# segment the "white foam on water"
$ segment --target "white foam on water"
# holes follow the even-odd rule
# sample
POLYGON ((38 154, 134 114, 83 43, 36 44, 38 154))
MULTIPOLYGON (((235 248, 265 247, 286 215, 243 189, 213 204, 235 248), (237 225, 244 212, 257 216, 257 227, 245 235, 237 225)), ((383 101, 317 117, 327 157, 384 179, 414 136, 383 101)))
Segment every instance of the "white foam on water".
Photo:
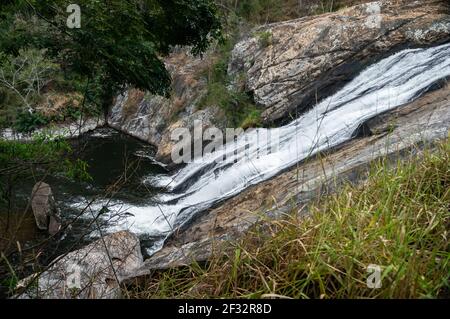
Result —
MULTIPOLYGON (((131 215, 119 225, 113 226, 110 230, 128 229, 139 234, 169 235, 173 229, 188 221, 192 216, 222 200, 237 194, 250 186, 274 177, 283 170, 316 153, 336 146, 351 139, 353 134, 362 123, 376 115, 395 108, 411 101, 439 80, 450 76, 450 44, 424 49, 405 50, 382 60, 366 69, 340 91, 323 101, 291 123, 280 128, 254 130, 239 136, 236 143, 228 144, 218 150, 205 161, 189 164, 172 176, 159 176, 155 186, 168 186, 169 193, 158 197, 160 204, 142 207, 130 206, 125 208, 131 215), (259 137, 265 134, 272 134, 279 137, 280 141, 278 149, 270 154, 261 154, 261 150, 268 147, 269 141, 263 144, 257 142, 259 137), (246 145, 249 146, 246 157, 235 163, 234 158, 229 156, 223 161, 215 161, 216 158, 221 158, 226 154, 230 154, 246 145)), ((161 241, 148 251, 151 253, 163 246, 161 241)))

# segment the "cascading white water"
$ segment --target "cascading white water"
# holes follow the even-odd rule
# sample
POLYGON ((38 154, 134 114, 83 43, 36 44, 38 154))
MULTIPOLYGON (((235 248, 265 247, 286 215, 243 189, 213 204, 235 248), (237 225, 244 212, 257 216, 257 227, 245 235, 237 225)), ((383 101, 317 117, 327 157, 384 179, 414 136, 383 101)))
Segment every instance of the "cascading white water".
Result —
POLYGON ((201 162, 188 164, 173 176, 158 176, 154 182, 159 186, 168 186, 169 192, 158 197, 159 204, 145 207, 126 207, 129 217, 114 229, 130 229, 137 233, 145 233, 163 238, 148 251, 151 253, 161 248, 164 238, 176 227, 180 226, 197 213, 222 200, 237 194, 250 186, 269 179, 283 170, 316 153, 338 145, 350 139, 358 127, 365 121, 376 115, 410 102, 439 80, 450 76, 450 43, 438 47, 403 51, 384 59, 368 68, 337 93, 323 101, 291 123, 281 128, 253 130, 239 136, 236 143, 226 145, 201 162), (267 148, 271 141, 262 144, 260 136, 279 136, 278 146, 269 154, 260 150, 267 148), (228 156, 222 161, 214 161, 226 154, 231 154, 236 150, 240 150, 247 145, 246 156, 235 163, 233 156, 228 156))

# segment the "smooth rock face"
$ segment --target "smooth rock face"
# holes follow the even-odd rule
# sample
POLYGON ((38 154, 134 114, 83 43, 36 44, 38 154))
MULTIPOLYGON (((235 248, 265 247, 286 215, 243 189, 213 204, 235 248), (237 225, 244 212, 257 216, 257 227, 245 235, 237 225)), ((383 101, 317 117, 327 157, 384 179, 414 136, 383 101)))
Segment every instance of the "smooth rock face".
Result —
POLYGON ((35 217, 37 227, 41 230, 48 230, 51 235, 55 234, 61 229, 60 217, 52 192, 51 187, 47 184, 43 182, 38 182, 33 188, 31 198, 31 205, 33 213, 35 217))
MULTIPOLYGON (((404 48, 434 45, 450 39, 450 6, 446 0, 383 0, 355 6, 332 13, 272 24, 254 29, 250 34, 235 46, 228 68, 229 77, 235 80, 230 89, 247 91, 254 97, 255 103, 263 109, 263 123, 268 124, 288 119, 331 94, 344 85, 366 66, 393 52, 404 48), (263 41, 264 34, 270 34, 270 41, 263 41)), ((214 62, 214 58, 207 54, 203 59, 193 57, 182 50, 177 50, 165 61, 173 79, 173 96, 168 99, 132 89, 118 97, 110 112, 108 120, 109 125, 157 147, 156 160, 171 165, 171 152, 174 142, 171 135, 174 130, 181 127, 192 130, 194 120, 202 120, 204 127, 216 126, 221 129, 225 127, 226 120, 222 110, 215 104, 200 110, 197 106, 207 90, 206 67, 214 62)))
POLYGON ((170 155, 174 143, 171 138, 171 134, 175 129, 180 127, 192 129, 196 120, 201 120, 206 127, 211 126, 221 118, 219 107, 212 106, 203 110, 197 110, 197 105, 206 92, 207 81, 203 74, 206 70, 208 64, 212 63, 212 58, 206 56, 203 58, 195 57, 181 50, 170 55, 165 61, 167 69, 171 72, 173 95, 169 98, 152 95, 132 88, 118 97, 109 114, 108 122, 110 126, 151 144, 158 148, 156 158, 159 161, 170 164, 171 160, 170 155))
MULTIPOLYGON (((205 261, 215 252, 223 251, 225 242, 239 239, 250 227, 264 220, 265 216, 276 218, 296 208, 301 210, 311 200, 321 195, 335 191, 346 181, 357 182, 363 180, 369 169, 369 164, 378 158, 386 156, 395 159, 410 152, 414 154, 420 151, 419 145, 428 144, 447 137, 450 130, 450 85, 446 84, 443 88, 427 94, 413 102, 370 119, 364 124, 372 133, 346 143, 325 157, 309 159, 279 176, 250 188, 216 208, 205 212, 193 223, 167 240, 163 249, 152 256, 130 278, 148 275, 155 269, 163 269, 191 264, 193 260, 198 261, 205 261)), ((307 212, 299 211, 299 215, 307 212)))
POLYGON ((445 0, 429 0, 415 1, 403 0, 391 1, 383 0, 356 6, 333 13, 274 24, 254 29, 253 35, 237 44, 233 51, 228 73, 232 78, 239 74, 246 74, 246 90, 252 93, 256 103, 265 109, 262 116, 265 123, 274 122, 287 118, 291 112, 295 116, 296 110, 300 112, 341 87, 364 67, 385 55, 406 47, 415 47, 444 42, 450 39, 450 3, 445 0), (271 35, 270 43, 263 43, 260 36, 265 33, 271 35))
POLYGON ((111 299, 120 297, 120 289, 119 285, 122 280, 137 269, 142 266, 143 260, 141 252, 139 239, 133 233, 123 231, 106 236, 83 248, 56 259, 50 268, 41 274, 28 277, 20 282, 17 289, 24 291, 16 296, 22 298, 67 299, 111 299))

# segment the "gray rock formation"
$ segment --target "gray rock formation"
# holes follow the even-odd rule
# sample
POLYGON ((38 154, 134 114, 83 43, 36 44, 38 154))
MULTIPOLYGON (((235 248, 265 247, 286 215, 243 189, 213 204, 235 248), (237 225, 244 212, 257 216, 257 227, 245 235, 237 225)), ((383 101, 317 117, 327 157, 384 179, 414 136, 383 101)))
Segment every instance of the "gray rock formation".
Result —
POLYGON ((158 148, 156 160, 170 164, 171 147, 173 143, 171 139, 171 132, 178 127, 184 127, 192 129, 195 120, 201 120, 206 127, 217 124, 221 117, 219 108, 212 106, 203 110, 197 109, 197 105, 207 90, 206 86, 207 82, 204 74, 212 61, 210 57, 196 58, 182 50, 170 55, 165 61, 167 69, 171 72, 173 93, 170 99, 149 94, 132 88, 118 97, 110 112, 107 123, 112 127, 153 145, 158 148))
POLYGON ((81 124, 79 120, 65 123, 57 123, 37 129, 31 133, 20 133, 11 128, 0 129, 0 138, 4 140, 9 140, 20 141, 25 142, 33 140, 33 136, 37 134, 45 134, 51 136, 70 139, 74 139, 79 137, 84 134, 91 132, 101 127, 105 126, 106 122, 103 117, 92 117, 88 118, 83 118, 81 124))
POLYGON ((52 193, 51 187, 47 184, 43 182, 37 182, 33 188, 31 196, 31 205, 33 213, 35 217, 37 227, 41 230, 48 230, 50 235, 54 235, 60 230, 61 226, 61 218, 52 193))
MULTIPOLYGON (((334 191, 342 182, 362 180, 370 163, 380 157, 396 157, 420 151, 419 145, 448 137, 450 126, 450 84, 427 94, 413 102, 369 120, 361 127, 360 134, 353 140, 332 151, 324 158, 311 158, 270 180, 252 187, 215 208, 204 212, 192 223, 169 238, 162 249, 143 263, 138 239, 127 231, 108 236, 80 250, 61 257, 44 273, 27 279, 20 285, 27 286, 26 296, 50 298, 116 298, 120 296, 119 284, 126 280, 149 274, 154 270, 190 264, 193 260, 204 261, 217 249, 222 249, 224 241, 236 240, 251 227, 269 217, 279 217, 296 207, 302 207, 318 195, 334 191), (29 284, 37 277, 37 285, 29 284)), ((254 29, 252 34, 234 48, 228 72, 231 77, 244 80, 243 86, 237 80, 233 87, 250 92, 258 105, 264 108, 263 118, 267 124, 288 118, 290 113, 301 111, 316 101, 338 89, 368 64, 401 48, 433 45, 450 39, 450 12, 447 0, 394 1, 384 0, 349 8, 333 13, 274 24, 254 29)), ((183 52, 176 52, 166 62, 173 77, 174 95, 168 99, 151 95, 132 89, 118 98, 110 113, 109 125, 158 147, 157 160, 170 162, 171 132, 177 127, 192 127, 194 120, 203 119, 204 125, 217 125, 216 121, 221 118, 220 110, 214 106, 201 110, 196 107, 206 89, 205 79, 201 75, 208 60, 195 59, 183 52)))
MULTIPOLYGON (((420 153, 420 145, 431 144, 436 141, 448 137, 450 129, 450 83, 443 88, 427 94, 413 102, 369 120, 365 123, 366 131, 370 133, 349 142, 335 150, 330 151, 328 155, 320 158, 311 158, 286 172, 268 181, 252 187, 218 207, 206 212, 187 228, 175 234, 166 243, 164 248, 147 260, 143 266, 134 273, 132 277, 147 275, 154 269, 163 269, 190 264, 193 260, 204 261, 215 251, 222 251, 224 242, 237 240, 251 227, 267 218, 277 218, 297 207, 302 207, 317 196, 335 191, 345 181, 357 182, 363 180, 371 162, 381 157, 395 158, 420 153)), ((307 212, 299 210, 300 215, 307 212)))
MULTIPOLYGON (((249 92, 254 97, 255 103, 263 109, 263 123, 270 124, 290 118, 292 113, 301 112, 319 100, 331 94, 345 84, 366 66, 402 48, 433 45, 450 39, 450 6, 446 0, 382 0, 348 8, 332 13, 273 24, 257 28, 235 46, 228 69, 229 77, 234 79, 232 88, 249 92)), ((214 125, 220 128, 224 127, 224 116, 219 107, 213 105, 200 110, 196 106, 207 90, 205 72, 207 66, 214 62, 214 58, 208 55, 203 59, 193 57, 183 51, 176 51, 165 62, 173 78, 173 96, 168 99, 133 90, 118 98, 110 113, 108 123, 113 127, 154 145, 158 148, 156 160, 171 164, 170 156, 172 145, 171 132, 178 127, 192 128, 194 120, 201 119, 205 127, 214 125)))
POLYGON ((17 287, 18 293, 15 297, 20 298, 65 299, 109 299, 120 298, 120 286, 121 281, 142 266, 143 258, 141 253, 139 240, 135 235, 128 232, 124 231, 108 235, 79 250, 71 252, 56 259, 47 270, 42 273, 33 275, 21 281, 17 287))
POLYGON ((233 51, 228 74, 233 77, 239 74, 246 74, 245 89, 253 94, 256 103, 265 109, 262 115, 266 123, 278 121, 288 117, 290 112, 295 115, 296 110, 301 111, 341 87, 364 67, 385 55, 406 47, 419 47, 450 40, 450 4, 447 0, 399 1, 383 0, 355 6, 332 13, 268 25, 253 30, 252 35, 236 45, 233 51), (270 41, 262 41, 269 37, 270 41))

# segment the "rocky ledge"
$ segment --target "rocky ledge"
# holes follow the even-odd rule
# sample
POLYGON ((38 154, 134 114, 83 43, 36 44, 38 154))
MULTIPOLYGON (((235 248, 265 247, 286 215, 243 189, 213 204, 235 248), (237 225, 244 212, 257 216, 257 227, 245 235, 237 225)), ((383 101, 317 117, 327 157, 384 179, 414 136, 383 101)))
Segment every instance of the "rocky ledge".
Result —
POLYGON ((63 138, 72 139, 78 138, 84 134, 91 132, 101 127, 105 126, 106 122, 103 117, 92 117, 90 118, 82 119, 82 121, 71 121, 71 122, 55 124, 51 126, 40 128, 31 133, 19 133, 10 128, 0 130, 0 138, 4 140, 9 140, 22 141, 24 142, 33 140, 33 136, 42 135, 55 136, 63 138))
MULTIPOLYGON (((234 48, 228 67, 228 75, 232 80, 229 89, 243 91, 254 97, 255 104, 261 109, 263 123, 269 125, 287 120, 314 104, 322 98, 331 94, 344 85, 366 66, 401 49, 435 45, 450 40, 450 4, 445 0, 422 0, 418 1, 400 0, 391 1, 383 0, 355 6, 332 13, 268 25, 251 30, 234 48)), ((213 54, 209 54, 203 59, 193 57, 180 49, 166 59, 166 64, 173 77, 173 96, 167 99, 132 89, 118 98, 111 110, 108 122, 111 126, 158 147, 156 159, 167 164, 171 164, 170 154, 172 146, 171 132, 178 127, 193 128, 194 120, 202 120, 204 127, 215 125, 222 129, 226 122, 223 112, 217 105, 209 105, 199 110, 198 103, 208 90, 205 72, 214 62, 213 54)))
MULTIPOLYGON (((295 208, 302 214, 307 213, 307 203, 312 199, 335 190, 345 181, 357 182, 363 180, 370 163, 380 157, 396 158, 420 151, 420 145, 448 137, 450 126, 450 84, 445 84, 413 102, 366 121, 354 139, 318 158, 310 158, 272 179, 250 188, 219 206, 206 211, 166 241, 165 247, 147 260, 143 262, 138 239, 127 231, 106 236, 86 247, 58 258, 47 270, 22 281, 19 286, 25 293, 20 297, 69 298, 114 298, 120 296, 119 285, 125 281, 152 274, 153 270, 190 264, 193 260, 204 261, 215 251, 222 249, 224 242, 235 240, 251 227, 269 218, 278 218, 295 208)), ((245 81, 233 81, 234 88, 252 93, 256 102, 262 109, 265 123, 281 121, 294 112, 300 112, 313 101, 331 93, 344 84, 366 65, 401 48, 433 45, 450 40, 450 6, 447 1, 430 0, 412 1, 401 0, 397 1, 379 1, 346 9, 338 12, 265 26, 257 29, 235 47, 228 69, 229 75, 245 81)), ((189 125, 196 119, 203 119, 207 126, 222 117, 216 105, 199 111, 195 106, 206 90, 206 82, 200 75, 205 62, 178 51, 167 60, 174 78, 174 97, 167 99, 132 90, 117 99, 109 118, 110 125, 150 143, 158 147, 158 159, 167 161, 171 144, 168 138, 174 128, 189 125)))
POLYGON ((245 39, 234 48, 228 72, 231 76, 241 73, 246 74, 245 89, 253 94, 256 103, 264 109, 263 118, 264 122, 269 123, 284 119, 298 111, 300 112, 341 87, 363 68, 386 55, 407 47, 416 47, 445 42, 450 38, 450 4, 446 1, 378 1, 356 6, 333 13, 274 24, 261 27, 253 31, 253 35, 245 39), (262 37, 268 38, 267 42, 260 41, 262 37))
POLYGON ((365 122, 355 139, 329 152, 324 156, 311 158, 270 180, 250 188, 219 206, 205 212, 184 228, 168 239, 163 249, 148 259, 143 261, 138 238, 129 232, 124 231, 108 235, 81 249, 60 257, 53 261, 45 271, 26 278, 19 283, 17 298, 120 298, 120 285, 130 283, 150 275, 156 270, 188 265, 195 261, 205 261, 213 254, 226 248, 225 244, 239 239, 244 232, 268 219, 279 218, 296 208, 301 216, 308 213, 307 203, 321 195, 336 191, 345 182, 363 182, 371 162, 383 157, 390 158, 394 160, 400 157, 417 155, 424 144, 431 145, 438 140, 448 137, 450 129, 450 84, 445 84, 444 87, 428 93, 416 101, 380 115, 365 122))
POLYGON ((397 159, 402 156, 413 155, 420 152, 421 146, 448 137, 450 129, 450 84, 446 84, 444 88, 429 93, 414 102, 369 120, 361 127, 360 136, 323 156, 309 159, 275 178, 250 188, 220 206, 205 212, 190 224, 167 241, 163 249, 144 262, 144 265, 133 274, 132 278, 150 274, 154 269, 163 269, 191 264, 193 260, 204 261, 215 251, 222 251, 224 242, 236 240, 252 226, 269 218, 279 218, 294 208, 299 209, 299 214, 307 213, 307 203, 318 196, 332 192, 345 182, 362 182, 372 161, 382 157, 397 159))
POLYGON ((105 236, 89 245, 81 249, 59 257, 44 271, 33 275, 21 281, 17 287, 18 293, 15 298, 52 299, 112 299, 121 297, 120 283, 126 278, 130 276, 144 264, 139 240, 135 235, 125 231, 105 236))

